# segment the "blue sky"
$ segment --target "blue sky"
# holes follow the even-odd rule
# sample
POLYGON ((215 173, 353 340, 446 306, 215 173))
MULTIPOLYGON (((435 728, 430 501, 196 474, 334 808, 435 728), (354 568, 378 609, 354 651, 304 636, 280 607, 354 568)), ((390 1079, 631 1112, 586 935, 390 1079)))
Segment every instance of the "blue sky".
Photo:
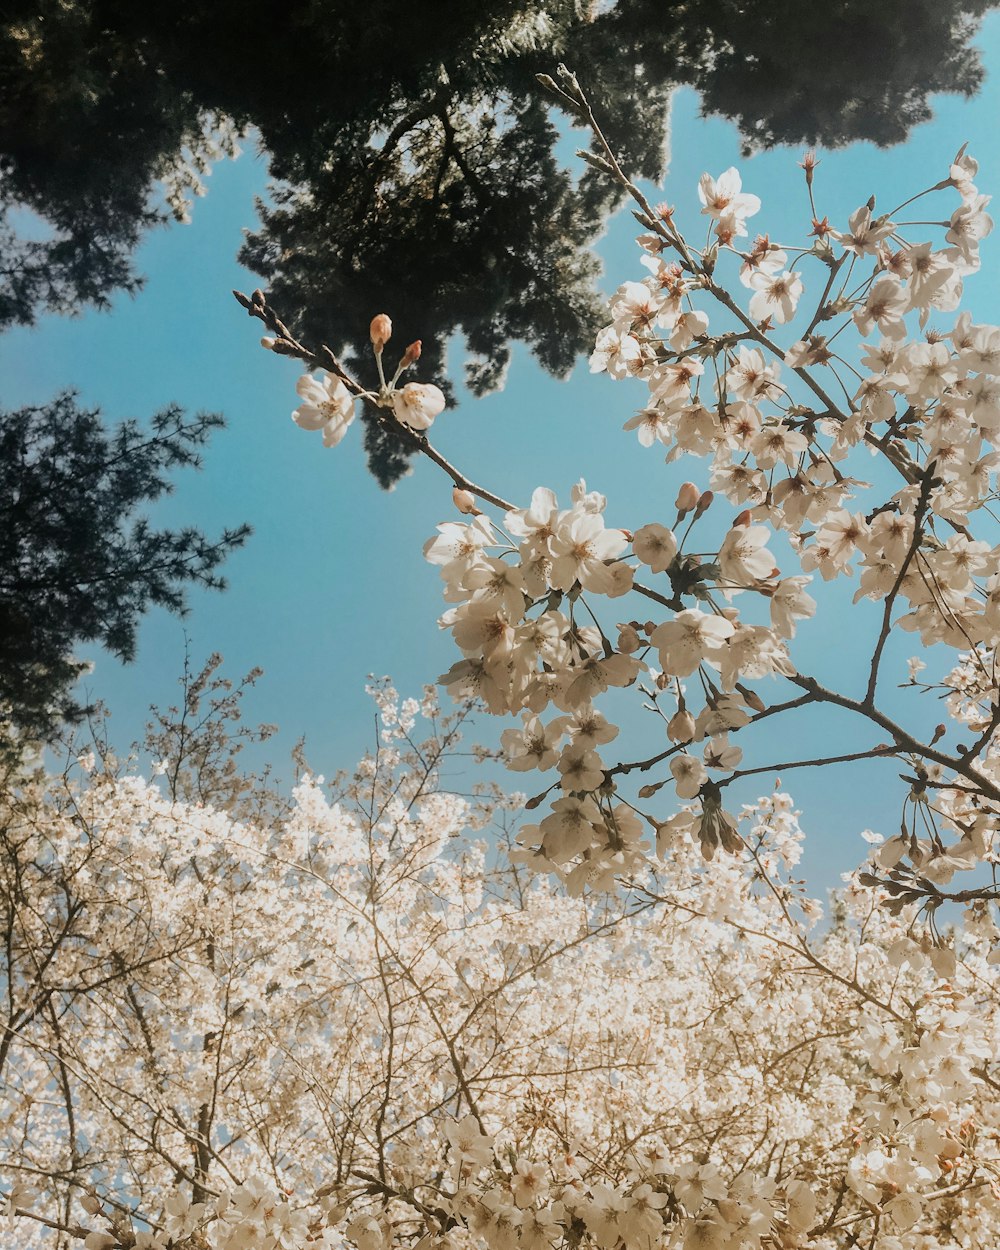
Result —
MULTIPOLYGON (((251 290, 257 280, 234 261, 243 229, 255 224, 254 198, 266 189, 266 167, 248 142, 241 158, 216 168, 189 224, 151 234, 137 257, 148 284, 135 299, 117 298, 110 313, 44 321, 0 339, 4 405, 40 403, 69 386, 110 421, 147 416, 169 403, 225 413, 229 428, 212 439, 202 472, 177 475, 175 494, 153 513, 161 524, 195 524, 209 532, 247 520, 256 534, 228 563, 226 594, 195 593, 185 621, 155 610, 142 622, 137 662, 126 667, 99 651, 87 688, 110 706, 112 739, 123 751, 141 733, 150 705, 174 699, 188 635, 195 664, 216 649, 225 655, 224 673, 235 679, 256 664, 266 671, 248 706, 249 717, 281 726, 265 751, 280 772, 292 744, 304 733, 311 764, 326 775, 351 764, 373 741, 373 712, 363 692, 367 674, 391 674, 402 693, 416 693, 457 658, 449 634, 439 633, 440 581, 419 550, 438 522, 453 517, 449 483, 432 464, 422 463, 389 494, 379 490, 366 471, 357 428, 330 451, 289 422, 298 367, 258 348, 259 322, 250 322, 229 294, 232 287, 251 290)), ((582 361, 567 382, 551 379, 518 347, 504 392, 479 400, 468 397, 438 420, 431 434, 444 455, 505 497, 526 502, 534 485, 551 485, 564 499, 579 476, 609 497, 608 523, 632 528, 654 519, 670 523, 675 487, 686 477, 704 481, 708 466, 700 460, 665 466, 661 452, 644 449, 620 427, 642 403, 644 387, 591 377, 582 361)), ((974 100, 939 97, 933 122, 917 129, 907 144, 884 152, 865 144, 821 156, 816 188, 820 212, 840 223, 875 190, 885 208, 946 175, 951 158, 965 140, 983 165, 978 184, 988 194, 996 187, 1000 109, 1000 14, 992 14, 979 37, 989 77, 974 100)), ((698 175, 736 164, 764 207, 751 225, 779 240, 796 243, 810 227, 798 150, 782 149, 743 160, 734 126, 698 116, 698 96, 686 89, 674 101, 669 175, 650 196, 677 205, 681 220, 696 228, 698 175)), ((902 787, 889 785, 894 769, 865 766, 785 777, 813 836, 806 869, 819 885, 863 857, 860 828, 897 829, 902 787)), ((849 684, 865 657, 850 646, 872 613, 851 606, 842 586, 829 595, 820 587, 821 613, 801 630, 794 654, 807 672, 849 684)), ((844 752, 866 746, 851 723, 825 717, 774 732, 774 758, 794 758, 811 746, 844 752)), ((632 216, 622 212, 599 243, 607 289, 642 275, 632 216)), ((968 285, 968 306, 977 320, 1000 322, 999 253, 992 239, 984 248, 984 269, 968 285)), ((891 692, 891 707, 931 725, 941 716, 910 693, 891 692)), ((629 756, 661 749, 663 732, 641 723, 624 744, 629 756)), ((919 645, 908 635, 894 648, 896 681, 905 678, 903 662, 919 645)), ((362 325, 389 308, 355 310, 362 325)), ((809 294, 820 283, 818 268, 804 273, 809 294)))

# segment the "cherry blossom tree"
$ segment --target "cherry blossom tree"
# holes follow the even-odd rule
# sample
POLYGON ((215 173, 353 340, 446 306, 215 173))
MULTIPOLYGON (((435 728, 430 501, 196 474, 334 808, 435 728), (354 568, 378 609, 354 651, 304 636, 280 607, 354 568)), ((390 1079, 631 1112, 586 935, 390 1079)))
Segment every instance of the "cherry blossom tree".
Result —
POLYGON ((708 232, 700 248, 681 234, 672 206, 653 207, 622 170, 574 76, 565 71, 539 80, 592 131, 599 152, 579 156, 627 188, 636 202, 645 277, 619 287, 591 359, 591 370, 643 385, 643 407, 626 425, 645 447, 666 447, 667 461, 708 459, 707 481, 682 483, 670 514, 607 524, 605 496, 579 483, 566 507, 543 485, 518 507, 441 457, 425 433, 444 402, 433 384, 399 381, 419 360, 420 342, 407 347, 390 379, 381 366, 392 323, 380 313, 370 326, 381 386, 368 392, 346 373, 328 347, 312 351, 293 337, 259 291, 238 299, 271 330, 263 345, 323 372, 301 380, 295 422, 338 443, 360 400, 408 447, 429 457, 452 479, 456 509, 470 519, 444 521, 423 551, 445 582, 445 625, 462 655, 441 680, 454 696, 480 698, 491 714, 521 716, 502 737, 509 767, 552 774, 526 805, 549 813, 519 834, 518 860, 557 877, 574 893, 605 886, 649 863, 651 835, 662 857, 687 836, 699 842, 706 857, 738 850, 735 816, 724 804, 726 787, 753 773, 885 758, 887 768, 907 770, 901 833, 878 851, 870 885, 931 914, 948 898, 995 900, 995 886, 944 894, 955 873, 991 863, 1000 787, 1000 701, 993 650, 1000 635, 1000 575, 992 512, 1000 421, 1000 327, 976 324, 960 307, 964 283, 979 267, 979 244, 993 229, 973 158, 963 149, 935 184, 876 216, 874 196, 839 229, 818 213, 814 155, 802 161, 811 219, 804 245, 780 244, 748 230, 762 203, 734 169, 702 177, 696 190, 708 232), (830 689, 796 663, 793 643, 799 623, 815 614, 808 584, 816 575, 880 606, 863 690, 830 689), (853 750, 741 769, 742 743, 809 707, 840 709, 854 718, 853 750), (884 710, 887 642, 901 630, 951 653, 934 682, 917 681, 923 661, 911 662, 908 684, 944 696, 951 721, 925 735, 918 712, 911 728, 884 710), (596 706, 613 689, 632 690, 668 742, 643 760, 607 760, 618 729, 596 706), (946 203, 932 222, 899 220, 906 207, 931 195, 946 203), (672 786, 683 805, 667 814, 647 801, 672 786), (704 528, 725 509, 721 539, 704 528), (941 236, 936 243, 911 233, 928 226, 941 236), (949 731, 972 742, 947 743, 949 731))
MULTIPOLYGON (((11 783, 4 816, 5 1081, 6 1216, 20 1244, 110 1250, 299 1250, 306 1247, 539 1250, 995 1247, 1000 1229, 1000 938, 994 870, 1000 804, 999 549, 990 514, 1000 426, 1000 328, 974 323, 960 301, 992 225, 967 152, 884 215, 869 201, 837 226, 822 217, 815 157, 803 160, 809 235, 798 245, 749 234, 764 206, 732 168, 689 189, 707 227, 699 245, 628 180, 575 78, 543 79, 592 131, 599 154, 583 157, 635 197, 645 275, 618 288, 591 367, 645 388, 628 432, 694 467, 667 513, 606 524, 607 500, 581 482, 563 506, 544 484, 515 504, 446 461, 426 433, 445 402, 436 385, 402 379, 420 364, 419 342, 386 365, 393 326, 384 312, 370 320, 378 390, 366 390, 327 349, 296 340, 260 291, 239 300, 269 330, 263 345, 307 364, 293 420, 332 448, 346 437, 359 402, 406 450, 428 456, 451 481, 456 512, 423 547, 444 582, 445 616, 460 656, 440 680, 458 707, 443 715, 432 687, 414 702, 381 685, 379 748, 332 788, 304 773, 290 805, 248 798, 210 751, 185 750, 201 782, 160 786, 84 753, 84 777, 11 783), (780 787, 749 804, 731 798, 745 778, 865 759, 902 778, 900 831, 851 873, 827 914, 795 876, 803 836, 792 800, 780 787), (795 635, 817 608, 808 588, 816 576, 876 605, 861 690, 829 687, 796 662, 795 635), (504 721, 500 751, 520 780, 547 773, 522 805, 537 815, 515 827, 509 799, 448 793, 445 767, 473 701, 504 721), (775 725, 817 708, 849 715, 855 727, 844 750, 742 767, 744 743, 765 752, 775 725), (885 710, 898 632, 947 657, 928 681, 917 658, 903 683, 918 707, 937 694, 948 719, 930 732, 885 710), (647 758, 611 760, 630 698, 656 733, 647 758), (936 196, 931 224, 900 216, 923 196, 936 196), (499 846, 479 834, 493 820, 505 831, 499 846)), ((167 759, 180 748, 169 726, 160 730, 167 759)))
POLYGON ((145 780, 88 750, 60 778, 26 777, 5 787, 0 908, 4 931, 3 1095, 0 1117, 9 1245, 159 1250, 438 1247, 794 1246, 992 1246, 1000 1224, 996 1035, 1000 1022, 992 925, 982 906, 972 907, 963 931, 936 945, 855 876, 820 927, 822 908, 793 876, 803 837, 790 797, 778 790, 739 812, 733 834, 739 849, 707 864, 695 838, 676 838, 667 857, 625 888, 576 897, 475 832, 510 819, 510 800, 449 794, 442 781, 470 707, 442 715, 432 687, 412 701, 381 685, 379 749, 333 783, 305 773, 288 805, 265 797, 234 812, 224 769, 210 769, 229 699, 186 739, 202 800, 145 780))

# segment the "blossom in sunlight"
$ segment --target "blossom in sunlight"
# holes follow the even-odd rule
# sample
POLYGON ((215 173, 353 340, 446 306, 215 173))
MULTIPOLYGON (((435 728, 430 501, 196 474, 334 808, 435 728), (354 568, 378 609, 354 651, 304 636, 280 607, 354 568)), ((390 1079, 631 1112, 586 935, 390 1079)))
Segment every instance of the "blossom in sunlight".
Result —
POLYGON ((613 575, 607 563, 621 555, 627 547, 628 540, 621 530, 607 529, 599 513, 573 510, 561 517, 554 530, 551 542, 553 560, 550 582, 556 588, 568 590, 577 580, 584 588, 606 593, 613 587, 613 575))
POLYGON ((354 399, 341 379, 330 373, 325 373, 318 380, 310 374, 303 375, 296 385, 296 390, 303 402, 292 414, 292 419, 301 428, 312 431, 322 431, 324 445, 329 447, 336 446, 343 438, 354 417, 354 399))
POLYGON ((426 430, 445 407, 446 400, 442 391, 434 384, 410 382, 392 393, 393 410, 398 420, 403 424, 416 431, 426 430))
POLYGON ((787 323, 794 315, 803 291, 803 281, 797 273, 786 271, 773 274, 760 270, 751 276, 749 284, 755 292, 749 303, 750 316, 758 322, 769 319, 779 324, 787 323))
POLYGON ((459 583, 466 573, 485 560, 484 549, 496 543, 496 537, 491 522, 484 516, 477 516, 471 523, 447 522, 437 525, 438 535, 424 543, 423 553, 426 560, 441 567, 441 577, 447 584, 459 583))
POLYGON ((532 769, 545 770, 554 766, 558 758, 557 745, 564 731, 564 722, 561 718, 554 721, 548 726, 543 725, 538 716, 525 713, 521 729, 505 729, 500 737, 507 767, 518 772, 532 769))
POLYGON ((848 230, 844 232, 833 229, 829 232, 845 249, 859 257, 876 254, 878 246, 894 232, 897 226, 887 218, 881 217, 873 220, 871 207, 863 206, 855 211, 850 217, 848 230))
POLYGON ((720 733, 712 738, 706 744, 703 751, 704 760, 707 768, 724 771, 730 771, 736 768, 742 760, 743 752, 740 747, 729 742, 728 734, 720 733))
MULTIPOLYGON (((716 179, 707 173, 701 175, 698 187, 698 194, 703 207, 702 212, 717 220, 725 218, 741 223, 746 218, 760 211, 761 203, 757 196, 743 191, 740 174, 735 167, 730 167, 716 179)), ((737 233, 746 233, 745 229, 739 229, 737 233)))
POLYGON ((704 613, 697 609, 686 609, 677 613, 673 619, 659 625, 651 636, 651 641, 658 650, 661 665, 666 673, 679 676, 691 675, 704 661, 714 662, 718 660, 727 641, 734 632, 734 625, 725 617, 704 613))
POLYGON ((780 372, 780 364, 776 362, 767 362, 759 349, 740 346, 736 358, 727 373, 725 381, 728 387, 735 397, 747 401, 752 401, 759 398, 775 396, 780 392, 777 383, 780 372))
POLYGON ((784 638, 794 638, 796 631, 796 620, 807 619, 815 614, 816 602, 804 591, 811 579, 806 576, 793 576, 780 580, 770 596, 770 613, 772 624, 784 638))
POLYGON ((670 762, 670 771, 674 778, 678 797, 682 799, 691 799, 695 797, 708 777, 704 764, 696 757, 683 753, 673 757, 670 762))
POLYGON ((945 240, 953 246, 957 254, 971 271, 979 267, 979 243, 993 231, 993 219, 985 211, 991 197, 987 196, 978 196, 956 209, 952 214, 945 240))
POLYGON ((760 580, 769 578, 777 571, 774 559, 766 544, 771 535, 770 528, 763 526, 733 526, 724 540, 719 552, 719 562, 722 578, 736 586, 748 586, 760 580))
POLYGON ((906 331, 903 319, 909 303, 908 295, 898 278, 889 275, 877 279, 872 285, 863 303, 855 309, 853 315, 854 321, 860 332, 867 337, 876 326, 882 334, 894 339, 902 338, 906 331))
POLYGON ((444 1134, 454 1151, 461 1159, 485 1166, 491 1162, 494 1145, 494 1138, 482 1132, 477 1118, 470 1113, 459 1120, 446 1121, 443 1127, 444 1134))
POLYGON ((600 332, 597 338, 595 349, 590 358, 589 366, 592 373, 607 371, 612 378, 621 379, 640 363, 642 354, 638 340, 629 333, 621 330, 616 326, 609 326, 600 332))
POLYGON ((635 533, 632 544, 635 555, 655 573, 665 571, 672 563, 677 553, 677 542, 673 532, 664 526, 653 523, 642 527, 635 533))
POLYGON ((563 749, 557 765, 561 778, 561 785, 564 790, 574 792, 584 792, 596 790, 604 781, 604 774, 599 755, 585 744, 574 741, 563 749))
POLYGON ((767 236, 758 236, 744 257, 739 274, 740 282, 751 288, 756 275, 776 275, 787 267, 787 253, 776 245, 771 243, 767 236))

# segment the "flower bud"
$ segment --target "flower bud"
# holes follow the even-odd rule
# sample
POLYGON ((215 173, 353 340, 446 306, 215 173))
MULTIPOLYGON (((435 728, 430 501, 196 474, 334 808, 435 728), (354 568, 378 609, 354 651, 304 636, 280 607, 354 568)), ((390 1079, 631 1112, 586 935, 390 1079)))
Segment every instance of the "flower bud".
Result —
POLYGON ((412 342, 406 349, 400 363, 400 370, 407 368, 418 360, 421 355, 422 345, 422 341, 419 339, 412 342))
POLYGON ((632 625, 626 623, 619 626, 619 631, 617 649, 621 654, 631 654, 640 649, 641 642, 638 633, 632 625))
POLYGON ((673 743, 684 743, 692 740, 696 730, 695 720, 689 711, 683 709, 676 712, 667 725, 667 736, 673 743))
POLYGON ((457 487, 453 488, 452 495, 453 503, 460 513, 468 515, 481 515, 481 510, 477 507, 474 496, 468 490, 457 487))
POLYGON ((260 346, 268 350, 273 350, 277 340, 274 338, 265 336, 260 339, 260 346))
POLYGON ((390 319, 385 313, 380 313, 373 318, 370 324, 370 336, 372 344, 376 353, 380 354, 384 347, 391 337, 392 331, 392 324, 390 319))
POLYGON ((81 1205, 86 1212, 92 1215, 96 1214, 102 1210, 102 1201, 93 1194, 87 1194, 80 1198, 81 1205))
POLYGON ((685 514, 697 506, 700 495, 699 489, 693 482, 687 481, 680 486, 675 505, 680 513, 685 514))
POLYGON ((695 519, 700 518, 708 509, 711 505, 714 499, 713 491, 707 490, 700 495, 695 510, 695 519))
POLYGON ((270 350, 278 354, 295 357, 298 357, 300 349, 292 342, 284 339, 278 339, 273 341, 273 345, 270 350))
POLYGON ((749 509, 743 509, 735 518, 732 523, 732 528, 743 527, 748 526, 751 521, 751 513, 749 509))
POLYGON ((763 712, 766 706, 758 694, 754 691, 741 683, 736 683, 735 687, 744 700, 747 705, 757 712, 763 712))

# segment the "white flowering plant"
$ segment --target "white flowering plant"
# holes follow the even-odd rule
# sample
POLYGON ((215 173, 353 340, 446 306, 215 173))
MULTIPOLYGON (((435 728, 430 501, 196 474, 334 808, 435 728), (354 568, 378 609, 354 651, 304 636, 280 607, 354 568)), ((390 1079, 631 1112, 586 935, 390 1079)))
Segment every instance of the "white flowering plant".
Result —
POLYGON ((449 477, 456 512, 423 547, 444 582, 445 626, 461 654, 440 681, 460 707, 443 717, 432 689, 408 704, 379 687, 382 742, 330 799, 319 778, 303 777, 290 808, 271 814, 172 793, 80 758, 89 778, 19 785, 4 810, 7 1017, 0 1056, 8 1086, 0 1132, 9 1172, 4 1215, 19 1245, 162 1250, 473 1250, 847 1250, 993 1249, 1000 1235, 1000 938, 994 870, 1000 817, 1000 574, 992 514, 1000 427, 1000 327, 974 324, 960 302, 992 224, 965 150, 933 185, 878 216, 872 200, 836 229, 816 209, 816 158, 803 160, 811 227, 800 246, 748 232, 762 205, 733 168, 692 188, 708 230, 698 247, 626 177, 574 77, 543 80, 593 132, 599 152, 585 157, 635 197, 645 275, 615 292, 590 367, 645 388, 641 410, 624 427, 672 462, 702 460, 666 514, 606 524, 607 500, 581 482, 563 504, 543 485, 517 505, 464 474, 434 449, 427 432, 445 404, 438 388, 401 378, 420 363, 417 342, 386 372, 389 316, 370 321, 379 388, 367 390, 330 353, 295 340, 260 291, 240 302, 269 329, 265 347, 306 363, 294 422, 338 445, 358 408, 449 477), (729 787, 751 775, 872 760, 903 776, 901 829, 850 876, 827 916, 794 875, 804 839, 784 790, 738 806, 729 787), (498 795, 473 804, 447 792, 441 777, 471 699, 502 718, 501 753, 514 774, 544 778, 498 855, 466 834, 510 813, 498 795), (830 689, 796 662, 796 633, 817 609, 808 587, 815 576, 877 606, 861 690, 830 689), (948 720, 926 735, 884 710, 888 640, 900 630, 950 656, 935 682, 915 658, 904 686, 942 699, 948 720), (857 726, 845 749, 742 769, 743 746, 807 709, 838 709, 857 726), (621 727, 609 714, 633 696, 657 736, 646 759, 613 759, 621 727), (928 242, 898 215, 928 195, 950 197, 928 242), (702 538, 723 513, 720 539, 702 538))
MULTIPOLYGON (((419 358, 419 343, 407 348, 388 383, 381 362, 392 324, 382 313, 371 324, 381 389, 369 393, 348 376, 327 348, 313 354, 292 338, 258 292, 243 305, 277 333, 265 346, 325 368, 324 380, 302 379, 300 394, 333 387, 329 419, 341 432, 355 402, 370 404, 377 420, 451 477, 455 507, 469 519, 444 521, 423 552, 440 570, 448 608, 441 620, 462 654, 441 680, 455 696, 479 698, 491 714, 520 716, 520 726, 502 733, 509 768, 551 774, 527 807, 549 813, 521 831, 518 860, 558 878, 573 892, 613 886, 693 838, 707 858, 741 846, 725 790, 753 773, 880 759, 906 777, 900 833, 877 850, 864 880, 895 905, 919 904, 930 918, 949 896, 963 903, 996 899, 993 886, 945 892, 956 873, 993 865, 1000 792, 1000 698, 994 653, 1000 634, 1000 546, 992 513, 1000 439, 1000 327, 975 323, 959 309, 965 281, 980 267, 979 244, 993 229, 973 158, 963 149, 937 183, 876 216, 873 197, 838 230, 816 208, 816 157, 802 160, 812 219, 807 240, 795 246, 748 232, 762 205, 734 169, 701 177, 696 192, 708 230, 701 248, 681 235, 672 207, 655 208, 625 175, 572 74, 542 81, 592 130, 599 152, 580 155, 629 189, 636 203, 645 278, 624 282, 610 302, 610 322, 598 335, 590 369, 644 386, 644 405, 625 425, 645 448, 665 447, 667 461, 707 461, 707 481, 682 483, 670 514, 608 525, 605 496, 579 483, 565 507, 542 485, 519 507, 473 481, 438 454, 426 432, 445 399, 435 387, 397 381, 419 358), (831 690, 797 662, 793 646, 799 624, 816 613, 808 584, 817 576, 879 606, 862 690, 831 690), (950 720, 928 735, 887 714, 882 699, 887 642, 901 630, 952 651, 936 683, 908 683, 945 697, 950 720), (777 721, 822 706, 851 714, 855 723, 848 750, 741 769, 744 742, 766 743, 777 721), (642 760, 608 760, 618 729, 597 706, 608 690, 632 690, 667 742, 642 760), (912 237, 902 210, 928 196, 948 197, 933 241, 912 237), (721 540, 701 541, 704 517, 725 511, 721 540), (648 804, 666 786, 682 804, 672 812, 648 804)), ((307 399, 294 420, 317 429, 315 401, 307 399)))
MULTIPOLYGON (((679 837, 657 870, 627 887, 576 896, 493 847, 482 834, 489 823, 508 829, 513 805, 493 791, 468 799, 444 788, 470 705, 443 714, 433 687, 409 701, 378 685, 379 747, 332 784, 305 772, 290 803, 275 805, 246 787, 234 811, 226 769, 199 773, 198 797, 182 798, 89 750, 60 778, 30 777, 4 791, 2 814, 5 1013, 0 1116, 5 1242, 22 1250, 321 1250, 643 1248, 914 1247, 994 1245, 1000 1225, 1000 1151, 995 1048, 1000 1019, 992 921, 980 906, 948 944, 937 944, 856 877, 836 900, 830 922, 794 876, 804 839, 790 796, 777 789, 735 815, 733 851, 707 864, 696 841, 679 837)), ((564 798, 594 820, 596 800, 564 798)), ((599 741, 608 730, 595 715, 585 730, 599 741)))

